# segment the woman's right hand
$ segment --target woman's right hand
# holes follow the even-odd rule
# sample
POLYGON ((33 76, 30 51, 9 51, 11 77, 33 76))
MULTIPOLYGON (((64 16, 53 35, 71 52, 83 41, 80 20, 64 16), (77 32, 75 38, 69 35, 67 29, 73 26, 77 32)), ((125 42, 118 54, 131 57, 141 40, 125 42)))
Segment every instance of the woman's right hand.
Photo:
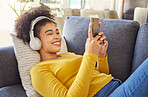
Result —
POLYGON ((102 46, 101 41, 99 38, 101 38, 101 36, 98 35, 96 35, 96 37, 93 37, 93 34, 92 34, 92 24, 91 23, 89 24, 89 31, 88 31, 88 34, 89 35, 87 39, 86 44, 85 44, 85 52, 89 52, 89 53, 92 53, 98 55, 101 49, 102 46), (99 39, 99 40, 98 39, 99 39))

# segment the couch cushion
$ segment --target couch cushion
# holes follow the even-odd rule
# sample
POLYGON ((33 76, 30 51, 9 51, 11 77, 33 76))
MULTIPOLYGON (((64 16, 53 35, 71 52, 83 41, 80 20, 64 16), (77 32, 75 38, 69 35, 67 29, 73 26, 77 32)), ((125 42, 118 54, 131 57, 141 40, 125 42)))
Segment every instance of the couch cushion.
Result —
POLYGON ((0 89, 0 97, 27 97, 26 93, 25 95, 25 90, 23 88, 21 84, 17 84, 17 85, 8 86, 1 88, 0 89))
MULTIPOLYGON (((134 51, 135 44, 137 33, 139 29, 139 25, 138 22, 133 21, 129 20, 125 20, 109 19, 100 19, 100 20, 102 23, 102 30, 106 36, 109 43, 108 52, 107 50, 108 56, 108 60, 110 69, 110 73, 115 77, 120 79, 123 81, 125 81, 129 76, 131 72, 133 55, 134 51)), ((85 49, 85 43, 88 36, 88 27, 90 22, 90 18, 86 17, 70 16, 72 17, 67 17, 65 20, 65 22, 63 30, 63 34, 65 37, 67 43, 68 49, 68 51, 73 52, 77 54, 83 54, 85 49)))
MULTIPOLYGON (((41 97, 36 91, 33 87, 31 82, 30 69, 33 66, 37 63, 40 62, 40 56, 38 52, 39 51, 32 50, 28 44, 26 44, 28 43, 24 44, 23 40, 20 39, 15 36, 17 35, 13 33, 9 34, 11 35, 14 46, 14 49, 15 53, 18 63, 18 68, 20 76, 22 83, 23 86, 26 91, 27 95, 27 96, 31 97, 29 96, 34 97, 34 96, 37 97, 41 97)), ((67 52, 67 48, 66 43, 64 37, 62 37, 61 50, 61 51, 56 54, 58 54, 67 52)))
POLYGON ((147 40, 148 36, 148 24, 143 24, 145 25, 142 25, 138 33, 137 39, 136 42, 135 50, 134 54, 133 65, 132 72, 136 70, 141 63, 148 57, 148 38, 147 40))
POLYGON ((12 85, 16 84, 21 83, 18 70, 16 59, 14 53, 13 47, 11 46, 7 47, 0 48, 0 87, 8 85, 12 85))

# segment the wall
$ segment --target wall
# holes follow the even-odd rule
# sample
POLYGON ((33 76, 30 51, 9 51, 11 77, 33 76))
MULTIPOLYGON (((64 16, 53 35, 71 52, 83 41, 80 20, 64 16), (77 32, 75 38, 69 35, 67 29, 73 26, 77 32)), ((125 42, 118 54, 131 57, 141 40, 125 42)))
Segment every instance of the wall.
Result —
POLYGON ((148 0, 130 0, 129 7, 130 8, 141 7, 145 7, 146 9, 147 5, 147 2, 148 0))
POLYGON ((89 0, 90 5, 90 9, 99 10, 109 9, 114 10, 115 8, 114 7, 115 5, 114 4, 115 0, 89 0))

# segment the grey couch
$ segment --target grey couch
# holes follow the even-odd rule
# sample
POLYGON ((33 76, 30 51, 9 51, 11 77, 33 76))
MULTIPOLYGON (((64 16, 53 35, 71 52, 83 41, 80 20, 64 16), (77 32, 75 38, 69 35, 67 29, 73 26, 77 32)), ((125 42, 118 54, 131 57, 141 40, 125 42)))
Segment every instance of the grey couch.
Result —
MULTIPOLYGON (((131 73, 135 71, 138 66, 148 57, 148 38, 147 40, 148 34, 148 24, 144 24, 141 28, 137 22, 129 20, 109 19, 101 19, 102 25, 102 30, 106 36, 109 43, 108 52, 107 50, 108 56, 108 60, 109 64, 110 72, 113 76, 120 79, 124 82, 131 74, 131 73)), ((25 92, 21 84, 21 81, 19 75, 16 58, 15 58, 13 46, 8 46, 10 47, 6 47, 0 48, 0 97, 27 97, 25 92)), ((63 30, 63 34, 65 37, 67 43, 68 49, 68 51, 73 52, 77 54, 83 55, 84 51, 84 49, 88 31, 89 19, 91 18, 75 16, 72 16, 65 19, 65 22, 63 30)))

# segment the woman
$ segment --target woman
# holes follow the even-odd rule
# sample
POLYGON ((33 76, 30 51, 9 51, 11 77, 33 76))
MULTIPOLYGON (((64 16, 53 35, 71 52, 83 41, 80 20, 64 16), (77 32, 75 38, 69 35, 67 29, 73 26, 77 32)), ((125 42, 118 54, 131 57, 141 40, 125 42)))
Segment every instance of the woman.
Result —
MULTIPOLYGON (((17 37, 30 44, 30 47, 35 50, 38 50, 41 56, 41 61, 32 67, 30 71, 32 80, 33 87, 35 88, 38 93, 45 97, 93 97, 127 97, 125 96, 132 97, 146 97, 148 94, 147 89, 148 91, 148 80, 147 76, 148 66, 148 59, 133 73, 129 79, 125 81, 121 86, 120 80, 116 79, 110 75, 109 76, 109 71, 106 52, 108 45, 108 41, 107 43, 106 38, 102 32, 95 37, 92 36, 92 24, 90 23, 89 27, 88 36, 85 47, 85 52, 83 56, 68 52, 68 53, 59 54, 55 54, 61 50, 61 37, 54 21, 54 19, 49 10, 45 6, 41 6, 30 10, 21 15, 16 21, 15 28, 15 32, 17 33, 17 37), (95 67, 97 60, 98 61, 96 69, 95 67), (34 39, 38 41, 34 43, 34 39), (39 45, 36 47, 34 46, 39 45)), ((101 28, 101 23, 99 25, 101 28)))

